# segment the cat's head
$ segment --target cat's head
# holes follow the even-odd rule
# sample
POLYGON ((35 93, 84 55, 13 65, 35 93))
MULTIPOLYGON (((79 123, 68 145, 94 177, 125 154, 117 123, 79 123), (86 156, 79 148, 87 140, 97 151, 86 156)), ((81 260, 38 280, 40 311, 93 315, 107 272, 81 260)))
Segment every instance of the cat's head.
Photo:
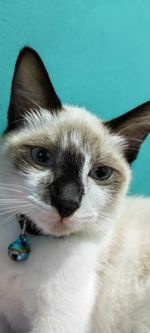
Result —
POLYGON ((109 122, 103 122, 83 108, 62 105, 53 87, 43 63, 37 53, 29 48, 24 48, 20 53, 16 65, 12 86, 11 97, 8 115, 8 126, 3 138, 1 147, 2 153, 0 176, 0 180, 4 198, 6 210, 12 210, 12 214, 24 214, 37 225, 40 230, 45 233, 60 236, 81 231, 91 233, 99 232, 103 233, 110 222, 127 190, 130 177, 130 164, 136 157, 141 144, 150 130, 150 103, 145 104, 109 122))

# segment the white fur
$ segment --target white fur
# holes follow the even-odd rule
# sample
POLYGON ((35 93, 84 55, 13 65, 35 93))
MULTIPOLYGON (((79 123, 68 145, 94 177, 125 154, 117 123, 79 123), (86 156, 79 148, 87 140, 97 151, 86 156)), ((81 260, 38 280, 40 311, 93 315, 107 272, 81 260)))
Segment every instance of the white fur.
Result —
MULTIPOLYGON (((65 112, 56 117, 52 117, 50 113, 42 110, 39 114, 27 117, 27 125, 25 129, 9 135, 2 143, 2 155, 0 173, 0 194, 4 199, 0 199, 1 204, 0 213, 1 222, 0 227, 0 314, 6 318, 0 320, 0 333, 9 332, 10 328, 6 326, 6 321, 16 333, 146 333, 150 332, 150 265, 148 256, 150 243, 149 239, 150 231, 150 200, 141 198, 129 198, 125 197, 130 177, 130 171, 122 155, 123 139, 109 133, 97 119, 82 109, 67 107, 65 112), (112 156, 111 163, 120 169, 125 178, 113 207, 109 206, 114 198, 111 186, 98 186, 88 175, 91 166, 90 153, 82 144, 82 138, 77 130, 68 138, 85 154, 85 162, 82 177, 85 188, 85 192, 80 209, 70 218, 66 218, 64 227, 58 226, 60 218, 55 208, 43 203, 37 193, 37 186, 40 179, 48 176, 47 171, 41 172, 34 170, 28 175, 18 174, 15 169, 8 154, 10 147, 25 140, 30 135, 45 133, 54 139, 65 124, 66 128, 73 124, 77 127, 84 122, 101 143, 101 153, 104 159, 106 154, 112 156), (69 234, 64 238, 59 239, 43 236, 29 236, 29 242, 32 250, 29 259, 23 263, 15 263, 10 260, 7 254, 7 246, 18 237, 20 229, 15 217, 16 213, 26 213, 46 233, 57 235, 69 234)), ((66 132, 62 139, 62 146, 67 147, 68 136, 66 132)))
POLYGON ((90 314, 93 306, 95 294, 97 245, 96 243, 86 240, 82 242, 76 237, 68 238, 61 240, 48 239, 40 237, 30 237, 30 241, 32 248, 32 252, 28 261, 24 263, 18 264, 11 262, 7 255, 7 245, 18 237, 19 229, 13 218, 11 224, 7 224, 3 229, 0 236, 1 250, 1 258, 0 267, 1 271, 0 280, 0 312, 5 313, 8 321, 12 323, 12 327, 18 332, 22 332, 24 328, 28 333, 31 323, 33 327, 32 332, 46 333, 51 332, 61 332, 68 333, 87 332, 90 314))

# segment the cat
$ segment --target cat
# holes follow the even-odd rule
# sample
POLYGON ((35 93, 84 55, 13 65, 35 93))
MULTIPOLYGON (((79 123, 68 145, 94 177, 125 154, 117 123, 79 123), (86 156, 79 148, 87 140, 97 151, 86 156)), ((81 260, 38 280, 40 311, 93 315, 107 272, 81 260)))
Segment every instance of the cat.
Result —
POLYGON ((32 48, 26 47, 20 52, 17 60, 13 79, 8 114, 8 124, 0 144, 0 200, 0 333, 130 333, 150 333, 150 198, 127 197, 127 192, 131 176, 131 164, 137 157, 140 147, 150 130, 150 101, 110 121, 102 121, 85 109, 62 104, 54 89, 45 67, 39 55, 32 48), (25 231, 31 251, 26 261, 17 262, 17 255, 8 253, 7 248, 25 231))

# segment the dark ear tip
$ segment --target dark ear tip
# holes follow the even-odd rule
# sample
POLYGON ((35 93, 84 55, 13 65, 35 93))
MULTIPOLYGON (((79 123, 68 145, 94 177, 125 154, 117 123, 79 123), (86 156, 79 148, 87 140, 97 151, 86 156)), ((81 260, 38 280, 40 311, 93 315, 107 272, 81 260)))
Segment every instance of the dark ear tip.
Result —
POLYGON ((145 105, 150 107, 150 100, 148 100, 145 104, 145 105))
POLYGON ((32 48, 29 46, 25 46, 20 50, 18 58, 19 59, 26 56, 30 56, 39 57, 38 53, 32 48))

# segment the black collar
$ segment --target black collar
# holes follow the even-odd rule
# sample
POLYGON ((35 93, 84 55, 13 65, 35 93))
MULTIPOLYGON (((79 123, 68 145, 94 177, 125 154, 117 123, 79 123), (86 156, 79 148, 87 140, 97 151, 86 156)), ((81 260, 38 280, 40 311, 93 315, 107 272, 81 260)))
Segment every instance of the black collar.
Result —
POLYGON ((26 224, 26 232, 27 232, 33 235, 42 236, 43 234, 42 230, 39 230, 41 229, 37 227, 33 221, 32 221, 26 216, 22 214, 21 215, 17 215, 17 219, 20 225, 20 226, 22 230, 25 222, 26 224))

